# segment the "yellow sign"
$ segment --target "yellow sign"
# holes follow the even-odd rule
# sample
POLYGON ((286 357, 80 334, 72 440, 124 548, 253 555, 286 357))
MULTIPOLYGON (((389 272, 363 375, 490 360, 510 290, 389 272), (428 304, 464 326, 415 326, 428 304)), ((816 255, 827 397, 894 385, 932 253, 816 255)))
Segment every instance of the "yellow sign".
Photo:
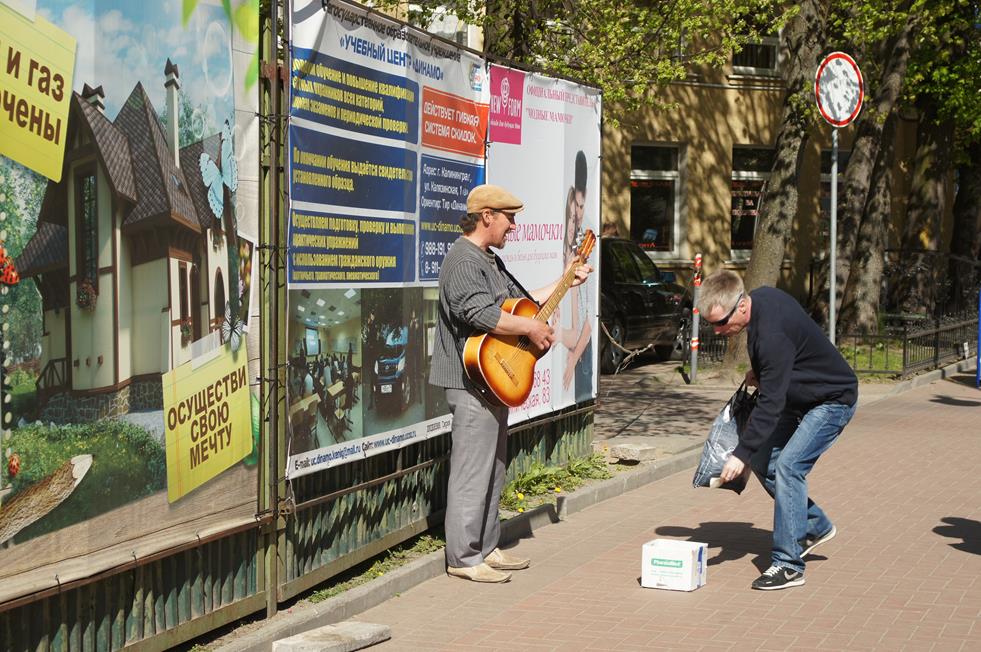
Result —
POLYGON ((57 182, 61 180, 76 50, 76 39, 38 15, 33 22, 9 7, 0 4, 0 153, 57 182))
POLYGON ((195 368, 193 360, 163 375, 163 395, 166 436, 166 453, 168 500, 173 502, 215 477, 249 454, 253 448, 250 391, 248 383, 247 358, 244 342, 239 351, 234 354, 226 344, 216 358, 195 368))

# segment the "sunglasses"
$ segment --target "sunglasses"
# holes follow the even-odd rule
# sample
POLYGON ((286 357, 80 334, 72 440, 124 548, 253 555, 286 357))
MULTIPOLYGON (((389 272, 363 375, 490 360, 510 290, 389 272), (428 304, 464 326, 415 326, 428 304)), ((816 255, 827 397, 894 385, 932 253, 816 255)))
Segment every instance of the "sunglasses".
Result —
POLYGON ((734 314, 745 294, 741 292, 735 304, 732 308, 722 319, 715 321, 705 320, 712 326, 719 327, 727 325, 731 318, 734 314))

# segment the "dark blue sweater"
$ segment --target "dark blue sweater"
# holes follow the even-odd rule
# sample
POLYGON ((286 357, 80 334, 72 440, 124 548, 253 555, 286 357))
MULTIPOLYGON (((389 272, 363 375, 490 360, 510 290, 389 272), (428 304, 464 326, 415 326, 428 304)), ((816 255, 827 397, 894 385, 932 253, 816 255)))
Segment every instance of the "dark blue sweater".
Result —
POLYGON ((740 435, 740 442, 733 454, 744 462, 767 442, 783 412, 803 413, 815 406, 828 402, 852 405, 857 401, 857 377, 825 334, 807 314, 793 297, 776 288, 762 287, 751 292, 751 317, 747 330, 748 352, 753 369, 759 381, 760 395, 746 427, 740 435))

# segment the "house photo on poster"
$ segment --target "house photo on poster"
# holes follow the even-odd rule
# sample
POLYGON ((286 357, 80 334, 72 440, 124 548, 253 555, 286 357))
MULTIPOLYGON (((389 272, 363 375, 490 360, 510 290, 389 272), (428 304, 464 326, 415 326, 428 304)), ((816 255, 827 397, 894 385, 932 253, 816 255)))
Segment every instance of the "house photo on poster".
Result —
MULTIPOLYGON (((57 170, 11 153, 0 158, 0 210, 6 215, 6 248, 20 279, 2 299, 16 316, 5 333, 10 419, 0 443, 0 600, 10 598, 28 583, 20 575, 44 568, 45 577, 54 577, 57 562, 100 550, 150 551, 152 537, 176 539, 205 524, 254 515, 257 487, 258 440, 251 415, 256 403, 248 378, 255 376, 246 329, 254 304, 254 258, 258 212, 256 141, 258 7, 255 1, 184 0, 138 3, 121 0, 36 0, 32 16, 0 0, 0 12, 16 12, 21 32, 0 54, 0 70, 17 73, 17 63, 52 56, 30 48, 61 33, 73 42, 70 85, 62 88, 66 117, 57 123, 54 90, 38 110, 49 112, 60 149, 57 170)), ((24 141, 36 135, 30 122, 3 125, 24 141)))

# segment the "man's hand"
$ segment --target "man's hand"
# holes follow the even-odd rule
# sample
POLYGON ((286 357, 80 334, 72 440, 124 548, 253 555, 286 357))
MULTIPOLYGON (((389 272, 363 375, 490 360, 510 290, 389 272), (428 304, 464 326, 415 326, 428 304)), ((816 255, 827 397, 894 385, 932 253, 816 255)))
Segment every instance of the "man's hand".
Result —
POLYGON ((720 478, 723 483, 727 483, 741 476, 749 471, 749 467, 742 461, 731 454, 726 461, 723 467, 720 478))
POLYGON ((575 275, 570 287, 574 287, 585 282, 588 276, 593 270, 592 266, 585 264, 580 264, 576 261, 572 261, 571 266, 576 266, 575 275))
POLYGON ((526 334, 533 345, 542 350, 548 350, 555 339, 554 329, 546 323, 532 318, 526 318, 528 323, 528 331, 526 334))
POLYGON ((759 382, 754 372, 751 368, 746 374, 744 380, 745 384, 749 387, 759 387, 759 382))

